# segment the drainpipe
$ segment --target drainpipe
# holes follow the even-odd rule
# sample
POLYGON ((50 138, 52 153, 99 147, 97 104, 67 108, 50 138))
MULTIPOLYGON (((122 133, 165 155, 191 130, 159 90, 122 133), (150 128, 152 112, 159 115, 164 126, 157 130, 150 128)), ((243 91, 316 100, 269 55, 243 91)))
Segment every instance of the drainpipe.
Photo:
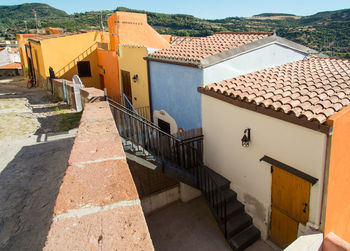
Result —
POLYGON ((322 232, 324 231, 324 224, 326 209, 327 196, 328 186, 329 169, 330 163, 330 154, 332 138, 333 130, 333 126, 330 126, 328 132, 326 141, 325 162, 323 173, 323 186, 321 192, 321 200, 319 205, 320 209, 321 209, 320 214, 315 224, 310 224, 310 225, 313 229, 318 230, 322 232))
POLYGON ((147 61, 147 67, 148 87, 149 97, 150 113, 150 117, 152 123, 153 121, 153 110, 152 103, 151 88, 150 67, 149 60, 147 58, 143 58, 147 61))

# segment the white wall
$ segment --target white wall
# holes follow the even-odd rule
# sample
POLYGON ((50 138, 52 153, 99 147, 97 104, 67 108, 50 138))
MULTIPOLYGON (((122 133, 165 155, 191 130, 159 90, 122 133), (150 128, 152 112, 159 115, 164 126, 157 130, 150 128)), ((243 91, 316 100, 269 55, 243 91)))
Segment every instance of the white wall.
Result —
POLYGON ((262 238, 267 239, 271 207, 271 181, 270 164, 258 160, 266 155, 306 173, 318 179, 317 183, 311 188, 309 224, 317 224, 320 218, 323 181, 323 173, 325 162, 327 137, 325 134, 255 112, 232 105, 206 95, 202 95, 202 122, 204 138, 204 162, 211 168, 231 181, 231 188, 238 193, 238 199, 246 205, 247 213, 253 217, 254 223, 262 232, 262 238), (242 147, 241 140, 245 128, 251 128, 251 142, 248 148, 242 147))
POLYGON ((19 55, 20 54, 14 53, 9 53, 6 48, 0 51, 0 66, 6 65, 9 64, 16 62, 21 62, 19 55))
POLYGON ((231 78, 241 75, 264 69, 303 59, 305 56, 305 54, 299 52, 283 46, 276 44, 270 44, 265 46, 238 56, 233 58, 206 68, 204 70, 203 85, 205 85, 231 78))

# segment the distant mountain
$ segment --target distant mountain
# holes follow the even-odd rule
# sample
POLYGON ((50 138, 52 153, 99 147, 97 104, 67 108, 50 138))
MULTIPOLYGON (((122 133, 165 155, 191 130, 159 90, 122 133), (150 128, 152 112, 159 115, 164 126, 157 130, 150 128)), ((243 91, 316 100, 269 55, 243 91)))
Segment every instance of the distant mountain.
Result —
POLYGON ((34 18, 34 14, 36 11, 36 14, 39 19, 43 18, 47 19, 48 18, 55 18, 68 17, 69 15, 65 12, 61 10, 56 9, 46 4, 34 3, 29 3, 31 4, 26 4, 7 6, 0 6, 0 20, 5 19, 17 19, 18 21, 22 21, 26 19, 30 19, 34 18))
POLYGON ((262 13, 260 14, 252 16, 255 17, 267 17, 282 16, 297 16, 293 14, 279 13, 262 13))
MULTIPOLYGON (((321 12, 313 15, 301 17, 292 14, 278 13, 263 13, 249 18, 239 17, 228 17, 224 19, 208 20, 200 19, 190 15, 176 14, 166 14, 130 9, 123 7, 118 7, 117 10, 122 11, 146 13, 148 18, 148 23, 154 27, 159 33, 180 36, 207 36, 222 31, 254 31, 275 32, 280 36, 305 45, 333 56, 350 58, 350 9, 321 12)), ((114 11, 94 11, 69 15, 63 11, 53 8, 49 5, 33 3, 34 4, 26 4, 10 6, 0 6, 0 37, 4 37, 7 39, 14 39, 16 33, 32 32, 36 31, 36 22, 34 16, 34 11, 36 12, 39 28, 50 27, 58 27, 63 28, 67 31, 88 30, 101 30, 101 13, 102 15, 103 25, 107 31, 108 27, 106 20, 114 11)))

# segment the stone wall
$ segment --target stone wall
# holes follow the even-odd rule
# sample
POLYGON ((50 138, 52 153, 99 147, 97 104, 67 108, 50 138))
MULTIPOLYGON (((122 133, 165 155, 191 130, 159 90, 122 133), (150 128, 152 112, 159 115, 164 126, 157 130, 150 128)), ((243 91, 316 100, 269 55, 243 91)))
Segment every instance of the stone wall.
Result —
POLYGON ((127 163, 126 158, 117 129, 107 102, 86 103, 83 113, 77 135, 70 156, 68 166, 57 197, 54 209, 52 222, 45 245, 44 250, 154 250, 152 242, 144 216, 138 194, 127 163))

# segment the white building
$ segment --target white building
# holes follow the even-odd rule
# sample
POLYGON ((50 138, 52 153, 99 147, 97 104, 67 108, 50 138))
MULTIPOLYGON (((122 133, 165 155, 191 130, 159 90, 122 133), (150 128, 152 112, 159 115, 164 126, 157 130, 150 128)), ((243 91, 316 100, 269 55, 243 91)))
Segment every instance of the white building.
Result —
MULTIPOLYGON (((204 137, 204 161, 207 166, 231 181, 231 189, 238 193, 238 198, 245 206, 247 213, 252 216, 254 225, 260 229, 263 239, 270 238, 283 248, 302 234, 317 230, 323 232, 325 221, 325 193, 327 193, 327 175, 329 164, 333 127, 328 123, 331 116, 350 104, 350 61, 324 58, 311 58, 264 70, 208 85, 198 90, 202 95, 202 125, 204 137)), ((332 148, 336 142, 332 141, 332 148)))

